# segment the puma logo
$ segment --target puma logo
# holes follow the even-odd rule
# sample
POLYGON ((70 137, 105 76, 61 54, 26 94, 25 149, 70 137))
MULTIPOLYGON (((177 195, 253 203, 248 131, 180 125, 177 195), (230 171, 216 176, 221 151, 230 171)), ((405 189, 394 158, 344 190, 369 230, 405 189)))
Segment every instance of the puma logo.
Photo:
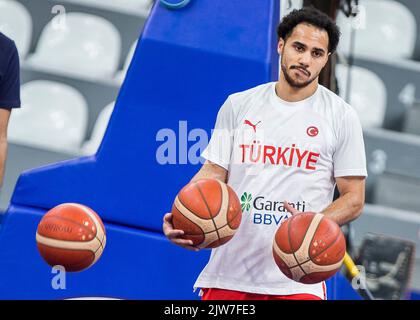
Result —
POLYGON ((262 121, 257 122, 255 125, 250 122, 249 120, 245 120, 244 123, 245 124, 246 124, 252 127, 255 133, 256 133, 256 126, 262 121))

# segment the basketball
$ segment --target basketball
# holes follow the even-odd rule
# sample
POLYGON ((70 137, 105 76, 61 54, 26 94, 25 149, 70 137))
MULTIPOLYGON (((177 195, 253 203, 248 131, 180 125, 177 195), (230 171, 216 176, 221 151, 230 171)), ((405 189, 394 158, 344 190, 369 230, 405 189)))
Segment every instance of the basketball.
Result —
POLYGON ((295 215, 288 219, 280 226, 275 235, 273 245, 273 254, 275 262, 281 271, 289 278, 298 282, 306 284, 312 284, 321 282, 333 276, 340 268, 342 264, 346 250, 346 244, 344 236, 339 226, 332 220, 319 213, 312 213, 308 212, 295 215))
POLYGON ((92 266, 100 257, 105 247, 106 241, 105 229, 101 219, 92 209, 84 205, 73 203, 64 203, 53 208, 46 213, 39 223, 36 234, 36 240, 39 253, 50 266, 61 265, 69 272, 76 272, 84 270, 92 266))
POLYGON ((229 241, 234 235, 240 224, 242 216, 241 206, 238 197, 231 187, 221 181, 213 179, 202 179, 191 183, 183 187, 176 197, 172 209, 173 218, 172 221, 175 229, 179 229, 184 231, 183 239, 188 239, 193 241, 193 245, 202 248, 214 248, 222 245, 229 241))

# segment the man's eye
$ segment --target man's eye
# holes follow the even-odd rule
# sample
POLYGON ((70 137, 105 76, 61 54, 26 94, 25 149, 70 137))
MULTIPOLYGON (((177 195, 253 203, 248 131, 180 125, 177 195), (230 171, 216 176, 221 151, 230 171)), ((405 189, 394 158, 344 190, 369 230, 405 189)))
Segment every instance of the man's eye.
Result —
POLYGON ((312 53, 314 54, 313 55, 316 57, 321 57, 322 55, 320 52, 316 51, 312 53))
POLYGON ((297 46, 295 47, 297 51, 302 52, 303 51, 303 47, 297 46))

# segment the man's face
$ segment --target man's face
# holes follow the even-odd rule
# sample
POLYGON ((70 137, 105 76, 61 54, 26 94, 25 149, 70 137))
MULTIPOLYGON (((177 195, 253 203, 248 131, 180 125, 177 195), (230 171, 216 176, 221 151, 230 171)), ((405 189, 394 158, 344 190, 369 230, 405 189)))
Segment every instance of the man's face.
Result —
POLYGON ((305 23, 300 23, 293 29, 292 33, 286 40, 280 39, 278 46, 278 52, 281 56, 281 68, 287 82, 294 88, 301 88, 305 87, 315 80, 327 62, 329 56, 328 49, 329 39, 327 31, 305 23))

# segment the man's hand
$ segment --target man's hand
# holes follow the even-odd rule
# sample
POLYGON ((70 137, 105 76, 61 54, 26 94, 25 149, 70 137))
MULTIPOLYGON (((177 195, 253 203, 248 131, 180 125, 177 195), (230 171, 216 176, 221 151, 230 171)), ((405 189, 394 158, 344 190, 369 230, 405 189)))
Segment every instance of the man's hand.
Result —
POLYGON ((299 211, 289 204, 288 201, 283 201, 283 202, 285 209, 293 215, 301 213, 303 213, 299 211))
POLYGON ((191 240, 183 239, 182 238, 183 234, 184 236, 184 231, 176 229, 173 228, 172 219, 172 213, 166 213, 163 219, 163 231, 166 237, 173 243, 186 249, 195 251, 199 251, 199 247, 193 246, 193 242, 191 240))
MULTIPOLYGON (((166 237, 173 243, 184 248, 195 251, 199 251, 201 249, 193 245, 193 243, 191 240, 183 239, 184 232, 181 230, 174 229, 172 222, 172 213, 166 213, 163 219, 163 231, 166 237)), ((200 169, 190 182, 195 181, 206 178, 217 179, 226 183, 228 171, 222 167, 212 162, 207 160, 200 169)))

